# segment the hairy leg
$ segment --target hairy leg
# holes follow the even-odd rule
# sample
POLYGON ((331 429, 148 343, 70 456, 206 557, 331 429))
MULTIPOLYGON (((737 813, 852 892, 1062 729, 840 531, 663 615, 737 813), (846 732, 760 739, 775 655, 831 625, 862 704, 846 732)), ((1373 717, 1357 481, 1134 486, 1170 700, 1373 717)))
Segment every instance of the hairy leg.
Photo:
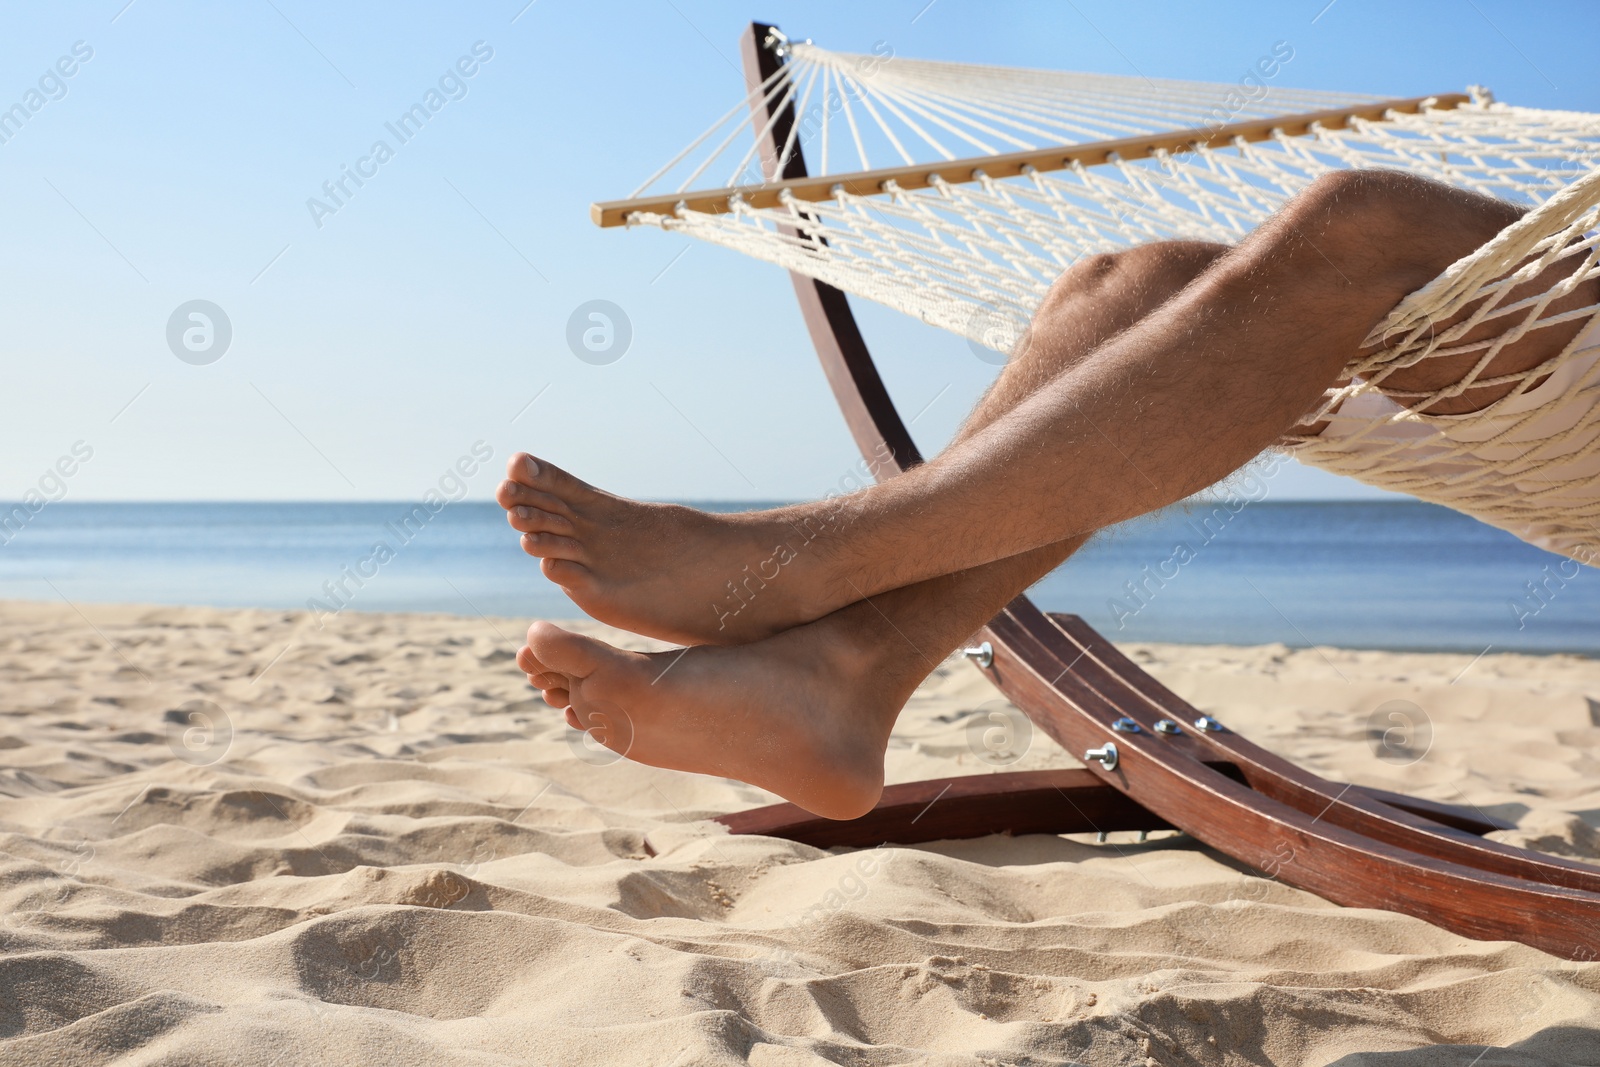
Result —
MULTIPOLYGON (((559 470, 526 457, 506 490, 526 548, 580 605, 622 626, 685 640, 706 640, 707 621, 748 566, 773 577, 744 608, 724 640, 749 640, 821 616, 865 597, 1050 545, 1180 500, 1227 475, 1287 432, 1337 376, 1375 323, 1401 298, 1500 231, 1507 209, 1497 201, 1392 172, 1342 172, 1319 180, 1238 247, 1219 257, 1179 294, 920 468, 843 499, 735 516, 713 516, 663 505, 639 505, 601 494, 559 470)), ((1051 331, 1040 326, 1034 344, 1046 344, 1051 331)))
MULTIPOLYGON (((1378 389, 1408 407, 1418 402, 1419 397, 1442 392, 1441 396, 1418 409, 1430 415, 1458 415, 1479 411, 1510 393, 1516 383, 1458 388, 1482 356, 1478 350, 1443 356, 1436 355, 1408 366, 1389 369, 1377 382, 1378 389)), ((1547 326, 1542 323, 1563 313, 1600 303, 1600 279, 1591 279, 1575 286, 1572 291, 1551 301, 1541 315, 1540 321, 1521 337, 1503 346, 1474 380, 1481 381, 1532 370, 1564 349, 1588 323, 1584 318, 1547 326)), ((1582 265, 1583 256, 1569 256, 1516 286, 1499 303, 1505 307, 1548 292, 1582 265)), ((1464 334, 1452 347, 1492 340, 1520 319, 1515 315, 1505 318, 1491 318, 1464 334)), ((1483 204, 1484 223, 1503 230, 1524 215, 1524 208, 1491 199, 1483 204)), ((1431 324, 1437 334, 1471 317, 1481 305, 1475 300, 1454 314, 1431 324)), ((1326 427, 1326 421, 1295 426, 1296 434, 1316 434, 1326 427)), ((1373 354, 1379 346, 1366 346, 1358 352, 1363 357, 1373 354)), ((1501 276, 1512 274, 1526 264, 1521 264, 1501 276)))
MULTIPOLYGON (((791 610, 767 611, 789 597, 795 562, 820 550, 815 541, 837 532, 827 514, 781 525, 776 536, 758 527, 744 528, 737 517, 710 515, 674 505, 638 502, 608 494, 522 452, 511 457, 497 496, 526 551, 542 558, 542 571, 593 618, 652 637, 690 644, 731 644, 771 635, 791 610), (730 558, 714 560, 718 580, 709 589, 683 585, 681 563, 709 538, 757 529, 730 558)), ((1087 258, 1072 266, 1052 285, 1028 333, 996 383, 975 408, 955 440, 965 440, 1091 354, 1190 283, 1226 249, 1223 245, 1172 241, 1087 258)), ((824 615, 829 608, 819 608, 808 617, 824 615)))
MULTIPOLYGON (((758 784, 826 817, 850 818, 871 808, 881 792, 883 754, 894 720, 916 686, 932 669, 1013 598, 1075 550, 1083 538, 1071 538, 990 564, 885 593, 757 643, 727 648, 707 646, 650 655, 626 652, 546 623, 534 623, 517 661, 553 706, 566 707, 569 725, 595 729, 598 739, 644 763, 731 777, 758 784)), ((1220 246, 1173 243, 1081 262, 1060 279, 1037 317, 1045 337, 1021 348, 961 433, 968 437, 1088 356, 1099 344, 1127 328, 1188 284, 1222 250, 1220 246)))

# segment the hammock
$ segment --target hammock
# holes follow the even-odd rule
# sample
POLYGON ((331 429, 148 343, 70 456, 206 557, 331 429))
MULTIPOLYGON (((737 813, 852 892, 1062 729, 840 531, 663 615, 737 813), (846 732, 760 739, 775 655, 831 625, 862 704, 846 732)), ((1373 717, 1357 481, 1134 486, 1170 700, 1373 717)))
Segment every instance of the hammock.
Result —
MULTIPOLYGON (((1377 129, 1367 137, 1452 144, 1442 155, 1410 145, 1420 164, 1448 163, 1457 174, 1536 204, 1542 222, 1521 222, 1404 303, 1384 326, 1403 339, 1354 369, 1375 380, 1428 344, 1419 323, 1484 291, 1505 318, 1539 304, 1539 321, 1557 319, 1543 296, 1526 306, 1492 280, 1526 248, 1544 257, 1582 254, 1583 273, 1593 271, 1592 243, 1578 229, 1597 193, 1588 177, 1563 192, 1565 154, 1594 141, 1588 118, 1557 115, 1536 135, 1394 134, 1407 114, 1426 120, 1464 104, 1490 112, 1486 94, 1399 101, 1284 93, 1273 104, 1313 109, 1265 119, 1261 86, 1292 53, 1263 57, 1258 77, 1231 88, 897 62, 887 56, 831 57, 757 22, 740 41, 757 142, 732 170, 735 187, 686 192, 735 139, 725 128, 742 103, 646 185, 679 167, 678 191, 593 206, 601 226, 640 222, 696 232, 793 268, 795 294, 829 384, 871 473, 880 480, 920 463, 920 452, 884 386, 843 291, 819 278, 825 273, 858 293, 876 281, 874 255, 923 280, 881 298, 906 310, 982 308, 989 294, 1012 292, 1012 314, 1030 307, 1057 271, 1096 240, 1113 249, 1211 219, 1178 180, 1191 153, 1232 171, 1249 194, 1279 201, 1305 177, 1266 180, 1239 161, 1265 151, 1333 154, 1331 131, 1377 129), (842 122, 862 170, 808 175, 802 142, 827 142, 842 122), (868 155, 887 145, 905 161, 910 144, 937 144, 942 161, 872 169, 868 155), (902 128, 915 128, 992 152, 954 160, 952 149, 902 128), (809 106, 832 89, 849 96, 831 112, 809 106), (1081 197, 1070 210, 1050 202, 1075 180, 1081 197), (1123 216, 1081 189, 1116 192, 1123 216), (876 127, 851 118, 850 102, 882 120, 876 127), (1046 148, 992 149, 1028 143, 1029 136, 1055 142, 1046 148), (874 80, 873 104, 849 79, 874 80), (1127 205, 1147 208, 1139 227, 1127 205)), ((1176 828, 1265 874, 1347 906, 1391 908, 1475 938, 1512 938, 1568 958, 1594 960, 1600 952, 1600 873, 1590 866, 1476 837, 1508 826, 1476 811, 1324 779, 1263 750, 1163 687, 1078 617, 1042 612, 1021 594, 983 628, 963 654, 1051 739, 1082 756, 1086 770, 995 773, 891 786, 870 814, 834 823, 785 803, 719 817, 729 831, 856 847, 1013 833, 1065 833, 1176 828)), ((1571 386, 1586 357, 1580 351, 1485 418, 1458 423, 1491 437, 1513 412, 1543 403, 1541 389, 1583 399, 1571 386)), ((1407 429, 1402 419, 1356 410, 1395 394, 1356 387, 1331 394, 1317 412, 1343 430, 1407 429)), ((1437 448, 1427 456, 1434 476, 1451 476, 1437 448)), ((981 339, 1003 349, 1008 340, 991 329, 981 339)))
POLYGON ((1600 305, 1552 307, 1600 271, 1600 116, 1523 108, 1496 102, 1486 90, 1406 100, 1278 88, 1270 82, 1293 55, 1278 49, 1237 85, 1016 69, 832 52, 773 33, 767 44, 787 60, 627 199, 593 206, 600 225, 653 225, 713 242, 905 312, 1004 354, 1014 345, 1054 278, 1081 257, 1166 238, 1235 243, 1318 176, 1348 167, 1399 169, 1532 208, 1523 218, 1400 303, 1366 341, 1379 350, 1355 363, 1306 420, 1329 423, 1324 432, 1284 442, 1304 462, 1456 509, 1582 562, 1595 564, 1600 472, 1600 337, 1582 337, 1549 361, 1521 373, 1489 377, 1483 372, 1504 347, 1536 329, 1590 318, 1600 305), (1387 376, 1422 359, 1475 354, 1475 365, 1456 385, 1428 394, 1381 389, 1387 376), (1443 419, 1426 413, 1439 402, 1485 385, 1511 386, 1511 394, 1475 413, 1443 419), (1511 299, 1512 289, 1558 263, 1576 268, 1541 294, 1511 299), (741 141, 751 109, 772 120, 741 141), (760 158, 762 142, 782 144, 776 160, 760 158), (1446 330, 1436 324, 1471 306, 1470 315, 1446 330), (775 139, 778 114, 797 116, 775 139), (783 180, 765 181, 763 162, 783 180))

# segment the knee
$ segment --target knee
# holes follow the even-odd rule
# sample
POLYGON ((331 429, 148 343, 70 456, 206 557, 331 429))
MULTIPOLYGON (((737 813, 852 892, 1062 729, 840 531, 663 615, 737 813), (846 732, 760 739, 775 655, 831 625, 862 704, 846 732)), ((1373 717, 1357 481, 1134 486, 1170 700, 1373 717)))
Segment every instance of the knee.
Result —
POLYGON ((1229 246, 1217 243, 1187 240, 1171 240, 1136 246, 1122 253, 1122 269, 1145 285, 1167 289, 1181 288, 1229 250, 1229 246))
POLYGON ((1120 251, 1089 256, 1075 264, 1072 271, 1080 270, 1093 283, 1107 284, 1176 273, 1191 275, 1209 264, 1227 249, 1226 245, 1200 241, 1168 240, 1136 245, 1120 251))
POLYGON ((1400 171, 1351 169, 1336 171, 1319 176, 1285 206, 1281 214, 1299 226, 1308 226, 1335 239, 1350 235, 1387 234, 1404 228, 1416 209, 1450 188, 1400 171))
POLYGON ((1285 236, 1314 238, 1319 252, 1333 258, 1343 257, 1360 265, 1381 263, 1398 266, 1414 261, 1420 266, 1437 266, 1441 256, 1460 257, 1485 242, 1520 216, 1522 210, 1505 202, 1403 172, 1375 169, 1335 171, 1318 177, 1280 212, 1285 236))
POLYGON ((1053 294, 1080 290, 1085 288, 1102 286, 1124 269, 1124 251, 1089 255, 1078 259, 1056 279, 1051 288, 1053 294))
POLYGON ((1094 254, 1081 258, 1059 276, 1051 286, 1043 306, 1052 307, 1074 298, 1115 291, 1180 288, 1227 250, 1228 246, 1208 242, 1175 240, 1154 242, 1115 252, 1094 254))

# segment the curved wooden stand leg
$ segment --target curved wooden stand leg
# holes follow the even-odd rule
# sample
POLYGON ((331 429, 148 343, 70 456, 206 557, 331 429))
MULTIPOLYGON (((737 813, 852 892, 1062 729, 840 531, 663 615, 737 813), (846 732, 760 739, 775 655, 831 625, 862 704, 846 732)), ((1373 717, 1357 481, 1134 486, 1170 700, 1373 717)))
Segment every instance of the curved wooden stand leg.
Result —
MULTIPOLYGON (((995 651, 987 676, 1046 733, 1075 755, 1111 743, 1119 750, 1114 768, 1091 761, 1058 791, 1081 810, 1033 810, 1048 794, 1036 777, 1000 774, 891 787, 880 807, 861 820, 829 826, 787 804, 722 818, 734 832, 779 834, 819 844, 864 845, 996 832, 1048 832, 1175 827, 1236 859, 1339 904, 1399 910, 1469 937, 1517 940, 1567 958, 1600 959, 1600 868, 1474 837, 1497 827, 1496 821, 1444 805, 1324 780, 1246 741, 1234 732, 1196 726, 1197 711, 1119 653, 1111 643, 1076 616, 1046 615, 1020 596, 982 631, 995 651), (1095 781, 1125 798, 1117 803, 1091 785, 1095 781), (1178 733, 1155 729, 1161 719, 1178 725, 1178 733)), ((795 288, 819 357, 861 451, 881 479, 921 461, 882 383, 841 291, 796 274, 795 288)), ((756 93, 753 118, 770 180, 794 122, 792 107, 772 115, 756 93)), ((747 83, 760 85, 782 62, 767 45, 770 26, 757 23, 743 41, 747 83)), ((785 164, 784 178, 806 174, 798 146, 785 164)))

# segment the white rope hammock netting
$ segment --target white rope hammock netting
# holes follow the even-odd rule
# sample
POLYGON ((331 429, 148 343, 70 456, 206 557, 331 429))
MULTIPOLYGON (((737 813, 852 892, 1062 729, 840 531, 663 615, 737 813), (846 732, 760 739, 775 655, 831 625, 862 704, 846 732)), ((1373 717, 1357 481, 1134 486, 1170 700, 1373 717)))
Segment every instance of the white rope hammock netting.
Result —
MULTIPOLYGON (((688 209, 633 212, 627 220, 687 234, 799 272, 1008 354, 1054 279, 1081 257, 1169 238, 1234 244, 1318 176, 1350 167, 1398 169, 1532 208, 1520 220, 1397 306, 1366 342, 1377 351, 1354 362, 1311 419, 1327 428, 1285 442, 1303 462, 1456 509, 1582 562, 1600 565, 1600 331, 1588 328, 1551 360, 1513 375, 1485 373, 1504 348, 1536 329, 1591 320, 1600 306, 1589 298, 1600 264, 1600 116, 1508 106, 1474 89, 1471 101, 1307 130, 1178 151, 995 179, 978 172, 969 184, 933 177, 926 189, 885 182, 876 196, 833 189, 831 198, 813 202, 782 192, 775 207, 754 207, 735 194, 725 214, 688 209), (1431 393, 1407 393, 1384 382, 1422 360, 1447 356, 1471 366, 1454 386, 1431 393), (1464 392, 1492 385, 1510 393, 1474 412, 1445 416, 1434 413, 1464 392), (1560 281, 1512 294, 1540 274, 1560 281)), ((740 153, 731 148, 741 131, 749 137, 751 102, 792 104, 797 117, 777 166, 802 149, 813 176, 990 156, 1370 104, 1380 97, 976 66, 828 52, 808 43, 785 46, 787 62, 635 193, 637 197, 681 174, 676 192, 705 187, 713 165, 734 161, 728 186, 760 185, 757 141, 740 153)))

